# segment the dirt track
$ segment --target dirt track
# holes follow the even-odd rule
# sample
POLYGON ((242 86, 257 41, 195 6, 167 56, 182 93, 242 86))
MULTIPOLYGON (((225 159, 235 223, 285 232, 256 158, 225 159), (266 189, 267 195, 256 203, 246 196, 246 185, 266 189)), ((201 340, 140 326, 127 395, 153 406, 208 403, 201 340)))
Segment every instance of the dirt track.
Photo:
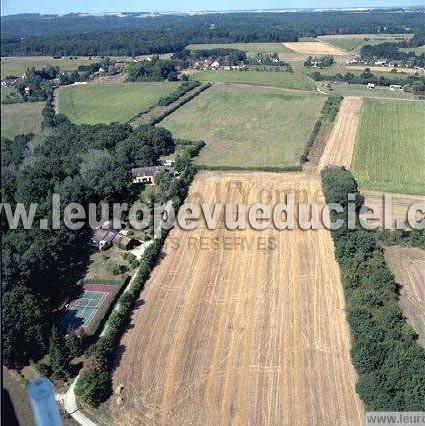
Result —
POLYGON ((318 40, 313 42, 308 41, 302 42, 287 42, 281 43, 286 47, 291 50, 295 51, 296 53, 318 55, 329 55, 344 56, 348 55, 348 53, 334 46, 328 44, 322 41, 318 40))
MULTIPOLYGON (((356 375, 349 358, 350 338, 344 310, 344 298, 330 233, 323 229, 315 231, 279 231, 275 229, 232 231, 223 228, 211 230, 203 228, 190 231, 174 229, 167 238, 164 258, 154 271, 142 294, 142 300, 133 315, 130 328, 121 342, 125 350, 114 375, 114 388, 124 384, 122 405, 118 406, 114 397, 111 403, 112 422, 116 424, 173 425, 193 424, 284 425, 363 425, 364 408, 354 389, 356 375)), ((256 202, 277 203, 276 191, 283 193, 295 190, 304 202, 322 201, 319 177, 295 174, 200 172, 191 188, 190 199, 208 203, 221 202, 252 204, 256 202)))
POLYGON ((337 165, 344 166, 349 170, 354 150, 357 131, 359 122, 362 103, 362 97, 345 97, 341 103, 332 132, 328 141, 320 162, 319 169, 323 168, 327 165, 337 165))
POLYGON ((398 283, 402 285, 400 305, 409 322, 419 335, 419 343, 425 347, 425 251, 418 248, 401 247, 398 246, 394 247, 387 247, 385 250, 385 258, 398 283))

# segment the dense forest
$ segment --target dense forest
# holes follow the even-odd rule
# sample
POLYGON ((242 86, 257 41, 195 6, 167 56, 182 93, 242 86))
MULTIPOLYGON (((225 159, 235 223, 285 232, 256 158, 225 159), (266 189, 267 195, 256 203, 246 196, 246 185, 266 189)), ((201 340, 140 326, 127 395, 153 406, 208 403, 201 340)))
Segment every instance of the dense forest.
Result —
POLYGON ((1 148, 2 160, 2 201, 10 204, 13 211, 18 203, 23 203, 28 209, 31 203, 39 203, 34 216, 34 226, 25 230, 21 223, 16 229, 9 229, 6 220, 6 215, 2 215, 2 280, 3 310, 2 315, 3 361, 7 366, 19 366, 38 359, 47 350, 50 334, 60 309, 74 291, 78 279, 84 276, 88 263, 89 251, 88 238, 90 230, 85 226, 78 231, 69 229, 62 223, 59 229, 43 229, 39 227, 40 219, 45 218, 52 224, 52 193, 60 194, 62 210, 71 202, 78 202, 87 208, 88 202, 133 202, 130 169, 135 166, 147 166, 156 162, 161 154, 169 154, 174 151, 174 140, 170 132, 158 127, 142 126, 135 130, 125 124, 73 125, 65 116, 55 115, 52 105, 47 105, 43 112, 43 130, 40 135, 17 136, 13 141, 2 138, 1 148))
POLYGON ((373 10, 360 13, 347 11, 273 13, 214 13, 198 15, 159 15, 147 17, 143 14, 125 14, 119 17, 112 15, 99 16, 74 14, 59 16, 51 15, 25 14, 2 17, 2 56, 27 55, 135 55, 181 51, 188 43, 294 41, 303 36, 315 36, 323 34, 366 33, 384 32, 388 33, 417 32, 421 31, 423 24, 423 9, 406 11, 400 10, 373 10))

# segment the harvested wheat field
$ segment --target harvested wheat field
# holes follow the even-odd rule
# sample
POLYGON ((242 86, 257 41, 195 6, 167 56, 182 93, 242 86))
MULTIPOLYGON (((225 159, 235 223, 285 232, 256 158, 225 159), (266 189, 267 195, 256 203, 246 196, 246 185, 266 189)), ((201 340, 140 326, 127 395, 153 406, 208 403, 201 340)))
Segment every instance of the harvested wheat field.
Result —
MULTIPOLYGON (((397 221, 404 221, 405 226, 399 226, 401 230, 404 227, 407 229, 412 229, 408 224, 408 211, 410 206, 417 203, 421 203, 424 210, 425 210, 425 196, 390 193, 386 195, 391 197, 391 202, 392 216, 391 229, 395 230, 397 225, 397 221)), ((385 193, 377 191, 366 191, 361 191, 361 193, 365 199, 364 206, 369 207, 378 208, 382 213, 382 219, 379 223, 380 227, 384 227, 384 206, 385 208, 384 197, 385 193)), ((425 214, 418 211, 415 218, 418 222, 425 218, 425 214)))
POLYGON ((328 165, 335 165, 344 166, 349 169, 353 155, 362 104, 362 97, 345 97, 341 103, 332 132, 328 141, 321 159, 319 168, 321 169, 328 165))
POLYGON ((418 248, 414 248, 395 246, 385 248, 385 258, 398 283, 402 285, 401 292, 400 305, 409 322, 419 335, 419 343, 425 347, 425 251, 418 248))
POLYGON ((319 55, 326 55, 345 56, 349 54, 341 49, 318 40, 319 41, 291 42, 284 42, 283 45, 287 48, 298 53, 304 54, 319 55))
MULTIPOLYGON (((122 388, 118 403, 116 394, 111 402, 111 422, 125 424, 164 425, 200 424, 278 425, 361 425, 364 421, 364 408, 355 391, 356 375, 349 358, 350 338, 344 310, 344 298, 330 233, 325 229, 304 231, 248 230, 231 231, 222 226, 215 230, 209 230, 203 224, 197 230, 172 229, 165 244, 164 257, 155 269, 142 294, 142 299, 131 320, 131 325, 121 341, 123 350, 113 377, 114 390, 122 388)), ((319 178, 298 174, 199 172, 191 188, 189 201, 211 204, 216 202, 243 203, 249 206, 256 202, 276 203, 286 193, 294 191, 299 199, 308 202, 316 200, 323 203, 319 178)))

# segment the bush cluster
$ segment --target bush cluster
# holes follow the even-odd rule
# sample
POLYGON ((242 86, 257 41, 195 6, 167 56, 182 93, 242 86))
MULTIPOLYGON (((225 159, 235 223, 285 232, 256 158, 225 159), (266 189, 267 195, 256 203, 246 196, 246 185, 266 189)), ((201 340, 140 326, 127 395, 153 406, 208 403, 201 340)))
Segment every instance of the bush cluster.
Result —
MULTIPOLYGON (((360 377, 355 389, 371 411, 425 411, 425 350, 417 344, 415 332, 406 321, 398 304, 397 285, 393 275, 386 265, 383 253, 374 234, 361 229, 349 230, 344 226, 338 230, 332 231, 336 257, 340 267, 345 294, 347 318, 352 336, 351 359, 360 377)), ((327 203, 343 203, 344 212, 338 214, 333 212, 333 220, 346 217, 348 193, 356 193, 356 207, 358 211, 363 202, 354 179, 350 172, 341 167, 328 167, 321 171, 322 181, 327 203)))
POLYGON ((324 106, 321 111, 321 116, 323 121, 333 122, 338 112, 340 103, 343 99, 343 96, 337 95, 331 95, 333 96, 329 96, 324 106))

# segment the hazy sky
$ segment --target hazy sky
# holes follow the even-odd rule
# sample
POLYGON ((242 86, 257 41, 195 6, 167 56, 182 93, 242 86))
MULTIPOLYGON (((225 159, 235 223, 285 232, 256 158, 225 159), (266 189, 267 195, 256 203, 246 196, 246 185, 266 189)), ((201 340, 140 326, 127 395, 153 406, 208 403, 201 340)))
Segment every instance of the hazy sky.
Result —
POLYGON ((319 8, 342 7, 384 7, 422 5, 424 0, 288 0, 284 1, 280 0, 246 0, 242 1, 234 0, 214 0, 210 1, 204 0, 162 0, 158 1, 150 0, 141 1, 131 0, 43 0, 2 0, 2 15, 21 13, 58 13, 81 12, 112 12, 169 11, 223 10, 281 8, 319 8))

